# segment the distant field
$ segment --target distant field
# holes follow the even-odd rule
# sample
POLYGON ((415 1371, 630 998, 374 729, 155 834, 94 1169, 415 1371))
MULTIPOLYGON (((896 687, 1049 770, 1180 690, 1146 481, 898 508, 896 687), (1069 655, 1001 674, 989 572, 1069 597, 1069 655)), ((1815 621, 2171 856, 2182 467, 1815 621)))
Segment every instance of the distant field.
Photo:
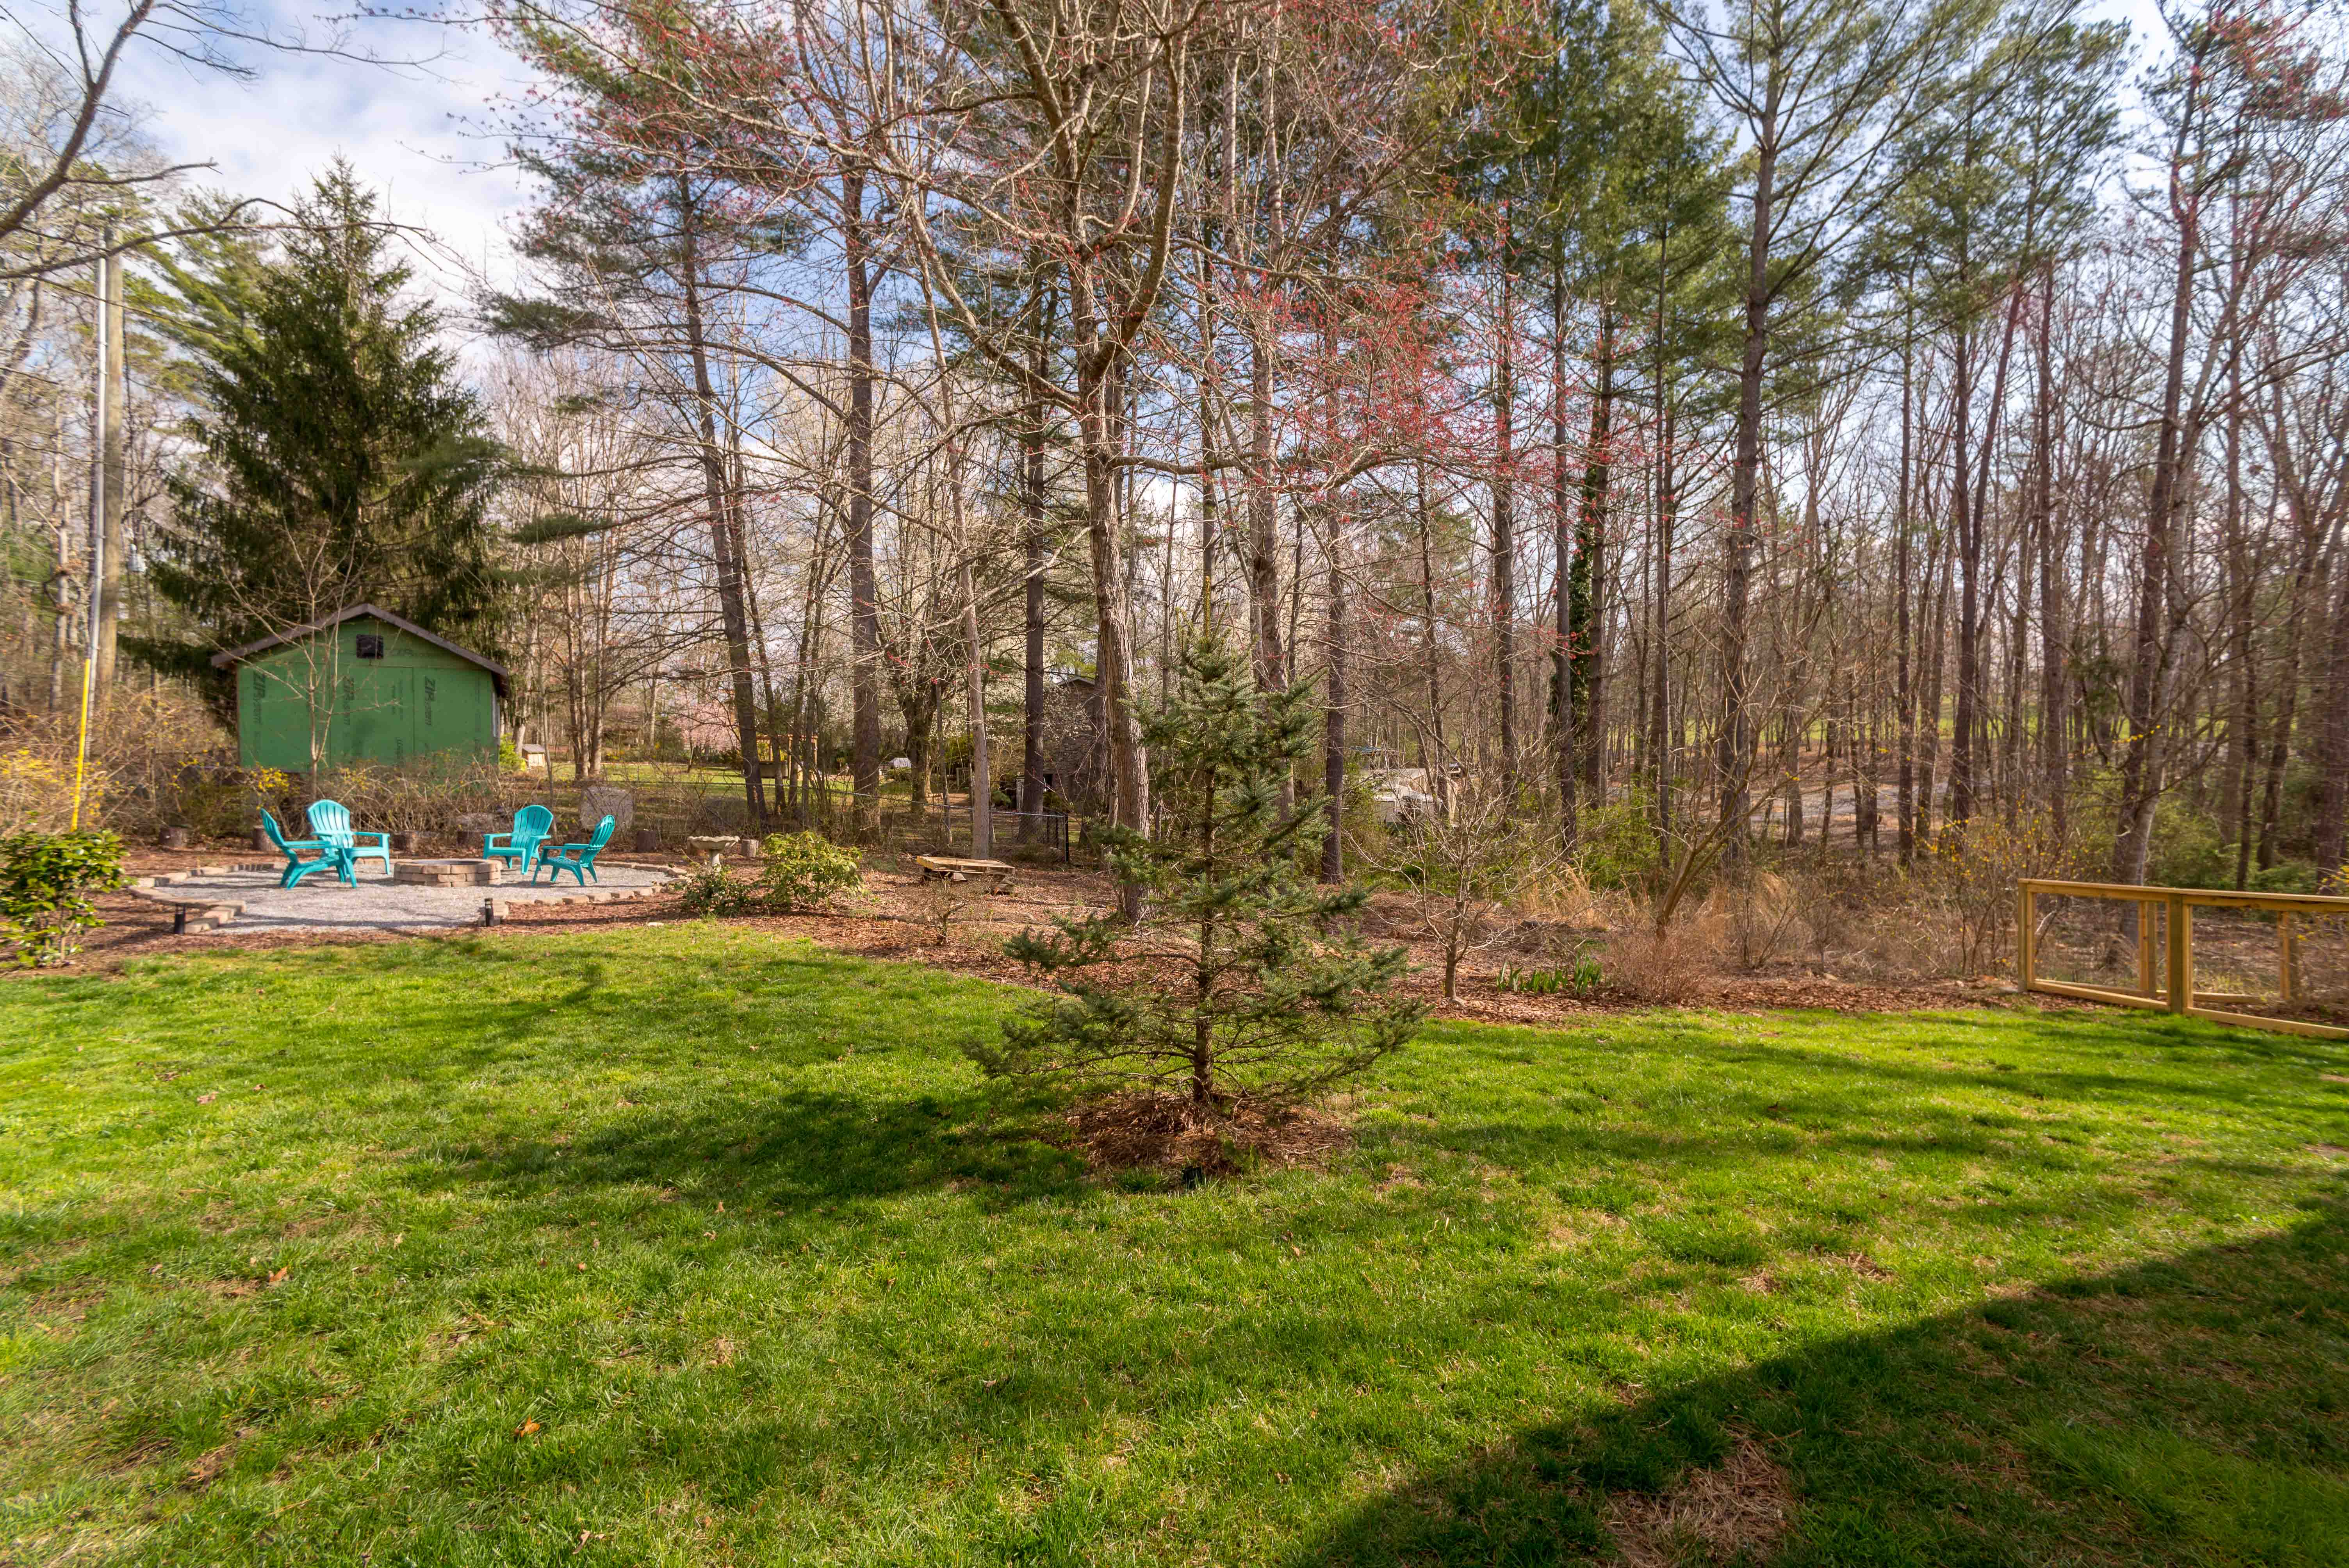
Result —
POLYGON ((1568 1032, 1443 1026, 1380 1072, 1352 1104, 1361 1139, 1330 1170, 1257 1173, 1188 1191, 1086 1176, 1040 1109, 989 1095, 957 1047, 996 1026, 1012 993, 720 925, 670 925, 574 936, 512 934, 153 962, 118 980, 49 978, 0 985, 0 1471, 7 1563, 1482 1564, 1605 1560, 1623 1546, 1702 1563, 1706 1518, 1777 1563, 2333 1563, 2349 1561, 2349 1051, 2134 1015, 1616 1016, 1568 1032))

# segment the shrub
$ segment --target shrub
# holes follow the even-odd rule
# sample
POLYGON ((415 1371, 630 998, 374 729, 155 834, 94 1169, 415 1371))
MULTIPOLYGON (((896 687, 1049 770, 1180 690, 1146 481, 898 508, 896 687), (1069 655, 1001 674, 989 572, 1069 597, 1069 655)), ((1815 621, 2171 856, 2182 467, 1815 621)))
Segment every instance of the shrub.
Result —
POLYGON ((736 876, 719 867, 703 866, 691 871, 678 886, 681 906, 691 914, 713 916, 730 916, 752 912, 761 900, 759 886, 749 880, 736 876))
POLYGON ((1579 813, 1577 864, 1591 888, 1612 889, 1634 886, 1651 881, 1661 869, 1660 841, 1649 800, 1645 794, 1635 794, 1579 813))
POLYGON ((792 834, 770 834, 762 842, 763 863, 758 881, 761 899, 779 910, 814 910, 830 902, 839 894, 862 886, 860 862, 855 851, 835 845, 813 831, 792 834))
POLYGON ((2212 815, 2193 810, 2188 802, 2167 797, 2157 804, 2147 881, 2158 885, 2193 888, 2230 888, 2233 884, 2235 848, 2212 815))
POLYGON ((66 963, 78 949, 80 933, 102 924, 88 895, 122 886, 120 841, 112 832, 88 830, 61 833, 19 832, 0 840, 0 933, 13 944, 17 964, 40 968, 66 963))
POLYGON ((1641 1001, 1665 1006, 1682 1006, 1700 996, 1708 988, 1707 937, 1685 921, 1661 932, 1644 922, 1611 934, 1607 943, 1604 971, 1613 986, 1641 1001))
POLYGON ((1443 994, 1446 1000, 1456 999, 1458 971, 1467 954, 1502 943, 1518 925, 1508 905, 1536 900, 1558 862, 1556 842, 1531 812, 1521 811, 1512 796, 1473 778, 1453 782, 1448 810, 1409 817, 1388 839, 1379 867, 1409 902, 1416 928, 1434 942, 1443 959, 1443 994))
MULTIPOLYGON (((0 752, 0 831, 17 832, 38 830, 53 822, 62 826, 69 815, 73 796, 73 767, 70 756, 61 758, 28 746, 17 746, 0 752)), ((98 806, 95 797, 87 801, 94 811, 98 806)))
POLYGON ((160 769, 153 804, 160 826, 187 828, 199 838, 228 837, 250 829, 255 820, 254 803, 256 788, 230 756, 191 753, 181 758, 175 768, 160 769))
POLYGON ((1713 912, 1721 917, 1728 932, 1733 960, 1745 972, 1762 971, 1804 944, 1807 932, 1798 898, 1785 878, 1756 869, 1741 881, 1723 881, 1715 886, 1710 902, 1713 912))
POLYGON ((2251 890, 2263 892, 2290 893, 2316 893, 2323 891, 2324 878, 2315 866, 2308 862, 2287 861, 2268 868, 2254 871, 2251 879, 2251 890))

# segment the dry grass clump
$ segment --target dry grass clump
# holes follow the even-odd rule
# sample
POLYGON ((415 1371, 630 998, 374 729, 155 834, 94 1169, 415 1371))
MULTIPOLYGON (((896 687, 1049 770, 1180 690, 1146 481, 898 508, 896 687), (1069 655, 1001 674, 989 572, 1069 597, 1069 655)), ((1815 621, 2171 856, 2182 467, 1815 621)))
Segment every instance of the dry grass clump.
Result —
POLYGON ((1614 923, 1611 895, 1594 889, 1584 875, 1569 863, 1545 867, 1542 874, 1531 880, 1514 903, 1516 913, 1528 922, 1584 932, 1603 930, 1614 923))
POLYGON ((1721 1563, 1765 1561, 1788 1529, 1794 1509, 1792 1490, 1785 1471, 1752 1439, 1743 1439, 1722 1466, 1687 1472, 1674 1487, 1660 1495, 1618 1494, 1609 1501, 1602 1517, 1623 1562, 1632 1568, 1671 1568, 1692 1562, 1721 1563))
POLYGON ((1802 913, 1807 903, 1789 878, 1759 870, 1741 880, 1716 884, 1706 908, 1726 935, 1727 956, 1741 969, 1751 974, 1782 961, 1808 946, 1811 933, 1802 913))
POLYGON ((1617 927, 1607 938, 1602 966, 1611 986, 1638 1000, 1662 1006, 1684 1006, 1695 1000, 1710 988, 1714 965, 1715 922, 1710 917, 1676 923, 1660 932, 1644 921, 1617 927))
POLYGON ((1091 1099, 1069 1112, 1066 1119, 1091 1168, 1102 1171, 1156 1169, 1185 1175, 1214 1176, 1265 1167, 1319 1166, 1351 1142, 1351 1130, 1337 1117, 1308 1107, 1256 1104, 1246 1100, 1206 1112, 1181 1095, 1138 1091, 1091 1099))

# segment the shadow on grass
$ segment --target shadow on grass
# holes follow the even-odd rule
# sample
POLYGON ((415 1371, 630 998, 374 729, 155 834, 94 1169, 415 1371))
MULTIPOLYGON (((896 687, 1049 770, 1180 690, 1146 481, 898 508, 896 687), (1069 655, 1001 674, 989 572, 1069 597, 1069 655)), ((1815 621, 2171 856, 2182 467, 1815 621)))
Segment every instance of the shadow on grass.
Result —
POLYGON ((407 1178, 421 1191, 490 1190, 503 1199, 529 1199, 557 1191, 571 1199, 591 1198, 601 1189, 637 1192, 657 1189, 752 1210, 788 1212, 853 1201, 889 1199, 926 1189, 967 1182, 1011 1202, 1071 1195, 1080 1191, 1081 1161, 1032 1136, 1032 1122, 1015 1114, 999 1119, 999 1101, 980 1092, 889 1099, 810 1090, 787 1090, 770 1095, 701 1101, 682 1109, 650 1108, 573 1140, 503 1140, 474 1155, 410 1161, 407 1178))
MULTIPOLYGON (((1750 1438, 1782 1468, 1794 1502, 1792 1531, 1769 1556, 1773 1564, 1947 1565, 2089 1561, 2314 1565, 2349 1562, 2349 1206, 2314 1199, 2286 1234, 2060 1283, 1887 1333, 1837 1339, 1731 1374, 1665 1390, 1627 1390, 1624 1405, 1585 1422, 1538 1428, 1454 1468, 1429 1473, 1355 1510, 1288 1559, 1289 1568, 1404 1563, 1529 1564, 1607 1557, 1609 1495, 1655 1493, 1722 1461, 1750 1438)), ((1683 1562, 1733 1561, 1691 1542, 1683 1562)))
POLYGON ((1911 1060, 1842 1050, 1834 1036, 1856 1023, 1849 1016, 1792 1012, 1741 1020, 1727 1031, 1717 1017, 1640 1019, 1640 1029, 1594 1039, 1577 1035, 1576 1047, 1595 1056, 1651 1057, 1659 1045, 1683 1044, 1710 1066, 1758 1065, 1818 1076, 1823 1089, 1847 1078, 1928 1089, 1971 1088, 2054 1102, 2077 1101, 2102 1109, 2136 1104, 2173 1109, 2182 1100, 2209 1107, 2252 1107, 2268 1087, 2253 1075, 2180 1073, 2180 1064, 2293 1064, 2309 1057, 2310 1041, 2157 1015, 1977 1010, 1889 1018, 1894 1042, 1915 1053, 1911 1060), (1826 1025, 1816 1044, 1781 1044, 1781 1035, 1826 1025))

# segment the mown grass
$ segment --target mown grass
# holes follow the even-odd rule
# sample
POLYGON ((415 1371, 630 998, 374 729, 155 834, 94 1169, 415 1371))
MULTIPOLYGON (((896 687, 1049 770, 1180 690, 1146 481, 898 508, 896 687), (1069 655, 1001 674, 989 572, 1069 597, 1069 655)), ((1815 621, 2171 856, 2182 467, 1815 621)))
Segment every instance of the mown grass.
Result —
POLYGON ((510 935, 159 962, 115 980, 64 977, 0 986, 2 1560, 153 1563, 1498 1563, 1605 1558, 1609 1492, 1655 1491, 1752 1439, 1784 1469, 1796 1510, 1775 1560, 1797 1564, 2349 1562, 2348 1052, 2139 1016, 1627 1016, 1564 1031, 1440 1026, 1358 1096, 1359 1146, 1330 1171, 1264 1172, 1185 1191, 1088 1179, 1036 1109, 991 1097, 957 1051, 1009 1005, 1002 990, 712 925, 570 936, 510 935))

